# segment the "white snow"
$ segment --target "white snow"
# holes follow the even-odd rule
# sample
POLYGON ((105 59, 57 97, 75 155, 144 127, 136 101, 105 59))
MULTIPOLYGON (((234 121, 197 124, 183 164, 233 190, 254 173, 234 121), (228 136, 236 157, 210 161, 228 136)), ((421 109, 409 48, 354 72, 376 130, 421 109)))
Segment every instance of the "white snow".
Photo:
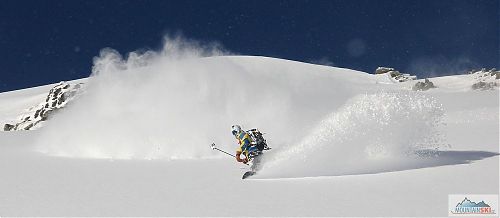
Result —
MULTIPOLYGON (((448 194, 499 194, 499 89, 489 91, 471 91, 469 82, 461 76, 431 78, 438 88, 423 92, 410 91, 412 83, 393 83, 376 75, 345 69, 315 65, 273 58, 244 56, 192 57, 170 57, 164 54, 136 54, 125 60, 112 51, 106 51, 95 62, 93 77, 86 80, 86 93, 48 121, 43 128, 31 131, 0 132, 0 216, 448 216, 448 194), (230 132, 231 124, 241 124, 247 129, 256 127, 263 131, 272 149, 265 155, 262 172, 250 179, 240 180, 247 167, 209 148, 212 141, 231 154, 237 148, 230 132)), ((14 120, 17 114, 43 100, 51 85, 0 94, 0 122, 14 120)))
POLYGON ((45 100, 49 90, 52 88, 52 85, 48 85, 39 87, 21 90, 0 93, 0 123, 8 123, 13 121, 17 121, 17 117, 24 111, 28 111, 29 108, 32 107, 45 100))

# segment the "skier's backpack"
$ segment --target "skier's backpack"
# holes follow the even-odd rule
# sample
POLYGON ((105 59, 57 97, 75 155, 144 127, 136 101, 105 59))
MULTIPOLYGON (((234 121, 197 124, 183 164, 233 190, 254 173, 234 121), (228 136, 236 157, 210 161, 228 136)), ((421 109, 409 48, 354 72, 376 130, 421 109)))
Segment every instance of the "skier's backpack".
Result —
POLYGON ((264 150, 268 150, 271 148, 269 147, 268 146, 266 141, 263 137, 263 134, 257 129, 250 129, 252 130, 248 130, 247 132, 250 136, 252 138, 252 142, 251 142, 253 146, 257 146, 255 147, 260 151, 264 150))

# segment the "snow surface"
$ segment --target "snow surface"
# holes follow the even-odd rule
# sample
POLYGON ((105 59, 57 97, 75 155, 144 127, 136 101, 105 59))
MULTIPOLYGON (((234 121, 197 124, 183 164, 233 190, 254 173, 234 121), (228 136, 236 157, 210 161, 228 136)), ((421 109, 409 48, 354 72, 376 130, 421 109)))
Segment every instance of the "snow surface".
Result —
MULTIPOLYGON (((194 56, 171 57, 157 53, 131 54, 126 60, 112 50, 105 50, 94 62, 93 76, 83 80, 86 84, 86 93, 47 122, 43 128, 32 131, 0 132, 0 216, 448 216, 448 194, 499 194, 499 90, 473 91, 464 76, 453 76, 431 79, 439 88, 424 92, 411 91, 412 82, 395 83, 386 77, 345 69, 315 65, 273 58, 244 56, 222 56, 201 58, 194 56), (213 141, 223 150, 233 152, 237 146, 229 131, 232 124, 240 124, 247 129, 256 127, 263 131, 272 149, 264 157, 262 170, 251 179, 241 180, 241 176, 249 168, 228 157, 209 148, 213 141)), ((0 94, 0 121, 15 120, 17 114, 43 100, 51 85, 0 94)))

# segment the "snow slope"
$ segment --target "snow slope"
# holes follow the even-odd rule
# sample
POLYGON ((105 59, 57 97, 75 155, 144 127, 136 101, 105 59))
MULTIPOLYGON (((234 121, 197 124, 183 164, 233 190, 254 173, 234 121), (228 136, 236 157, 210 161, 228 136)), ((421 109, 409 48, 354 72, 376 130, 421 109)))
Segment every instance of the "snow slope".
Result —
MULTIPOLYGON (((473 91, 466 88, 468 80, 459 81, 462 76, 436 78, 438 88, 425 92, 411 92, 411 83, 395 83, 387 77, 350 70, 264 57, 237 56, 199 57, 169 57, 162 54, 137 54, 124 59, 113 51, 105 51, 95 60, 93 76, 85 81, 87 89, 84 95, 58 114, 38 131, 0 132, 0 216, 448 216, 448 194, 498 194, 499 170, 499 91, 473 91), (240 180, 246 167, 223 155, 211 150, 209 146, 214 141, 223 149, 231 152, 236 148, 228 127, 237 122, 247 128, 257 127, 265 133, 272 150, 265 155, 263 171, 250 180, 240 180)), ((44 97, 43 91, 52 87, 47 86, 0 94, 0 120, 12 120, 18 110, 25 109, 44 97)))
POLYGON ((0 105, 0 123, 11 123, 16 120, 17 116, 21 114, 21 112, 26 111, 30 108, 41 102, 45 99, 49 91, 53 85, 44 86, 33 88, 2 93, 1 92, 0 105))

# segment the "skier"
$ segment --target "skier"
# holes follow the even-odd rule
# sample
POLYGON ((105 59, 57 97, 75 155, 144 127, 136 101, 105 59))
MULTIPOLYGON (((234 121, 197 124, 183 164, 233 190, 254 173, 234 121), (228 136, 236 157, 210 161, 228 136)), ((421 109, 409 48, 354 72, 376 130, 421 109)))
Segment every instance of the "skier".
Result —
POLYGON ((252 139, 249 134, 245 131, 243 131, 239 125, 233 125, 231 129, 232 129, 232 134, 234 135, 238 142, 239 146, 236 152, 236 159, 238 162, 247 163, 253 155, 258 155, 261 149, 258 149, 256 145, 255 147, 252 142, 252 139), (239 155, 244 154, 245 158, 242 159, 239 155))

